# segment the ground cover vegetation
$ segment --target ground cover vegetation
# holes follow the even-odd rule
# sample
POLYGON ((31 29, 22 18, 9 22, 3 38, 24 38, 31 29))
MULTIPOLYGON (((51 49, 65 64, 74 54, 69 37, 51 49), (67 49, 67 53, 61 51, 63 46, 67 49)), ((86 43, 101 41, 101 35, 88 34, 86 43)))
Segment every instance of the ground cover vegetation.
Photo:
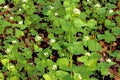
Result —
POLYGON ((120 0, 0 0, 0 80, 120 80, 120 23, 120 0))

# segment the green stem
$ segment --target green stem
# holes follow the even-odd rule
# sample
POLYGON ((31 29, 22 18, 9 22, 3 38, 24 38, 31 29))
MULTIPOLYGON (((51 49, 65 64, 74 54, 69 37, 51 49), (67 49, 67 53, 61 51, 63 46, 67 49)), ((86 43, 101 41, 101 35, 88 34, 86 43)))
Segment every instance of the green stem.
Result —
MULTIPOLYGON (((70 51, 70 57, 69 55, 70 63, 70 67, 72 67, 72 57, 73 55, 70 51)), ((69 30, 69 43, 71 43, 71 32, 69 30)))
POLYGON ((104 76, 105 77, 103 74, 102 80, 104 80, 104 76))
MULTIPOLYGON (((70 51, 69 61, 70 63, 70 67, 72 67, 72 59, 73 55, 70 51)), ((69 43, 71 43, 71 29, 69 32, 69 43)), ((72 78, 72 72, 70 73, 71 75, 72 78)))
POLYGON ((112 42, 110 42, 110 52, 112 52, 112 42))

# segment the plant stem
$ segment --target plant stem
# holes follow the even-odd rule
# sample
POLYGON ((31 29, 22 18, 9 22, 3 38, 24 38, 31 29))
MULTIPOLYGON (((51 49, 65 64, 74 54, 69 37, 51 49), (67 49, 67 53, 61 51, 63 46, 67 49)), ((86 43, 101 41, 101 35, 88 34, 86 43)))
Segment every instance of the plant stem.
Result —
POLYGON ((112 52, 112 42, 110 42, 110 52, 112 52))
MULTIPOLYGON (((72 67, 72 60, 73 54, 72 55, 71 51, 69 57, 70 67, 72 67)), ((71 43, 71 29, 69 32, 69 43, 71 43)), ((72 78, 72 72, 70 73, 71 75, 72 78)))
MULTIPOLYGON (((69 55, 70 63, 70 67, 72 67, 72 57, 73 55, 70 51, 70 57, 69 55)), ((71 43, 71 32, 69 30, 69 43, 71 43)))
POLYGON ((103 74, 102 80, 104 80, 104 76, 105 77, 103 74))

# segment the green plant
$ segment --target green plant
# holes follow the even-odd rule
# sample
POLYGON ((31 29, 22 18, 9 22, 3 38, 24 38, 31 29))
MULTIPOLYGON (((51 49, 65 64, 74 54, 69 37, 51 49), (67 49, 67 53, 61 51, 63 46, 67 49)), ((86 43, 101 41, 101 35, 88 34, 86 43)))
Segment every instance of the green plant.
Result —
POLYGON ((115 4, 120 4, 119 0, 113 0, 115 1, 109 0, 108 2, 104 0, 99 1, 97 0, 1 0, 0 3, 0 42, 0 80, 30 80, 95 80, 104 79, 113 73, 109 74, 109 68, 114 65, 119 65, 117 61, 120 60, 120 52, 117 47, 120 47, 118 39, 119 39, 120 33, 119 14, 120 16, 119 7, 120 6, 115 4), (107 48, 105 51, 104 48, 107 44, 107 48), (102 75, 101 77, 99 73, 102 75))

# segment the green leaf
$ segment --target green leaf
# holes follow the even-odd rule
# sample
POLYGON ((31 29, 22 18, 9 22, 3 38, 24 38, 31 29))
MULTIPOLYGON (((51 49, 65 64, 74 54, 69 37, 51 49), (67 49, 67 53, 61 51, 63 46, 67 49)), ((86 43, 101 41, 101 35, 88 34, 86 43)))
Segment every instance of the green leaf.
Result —
POLYGON ((10 28, 8 29, 7 30, 8 35, 9 34, 13 34, 13 30, 14 29, 10 28))
POLYGON ((101 58, 101 54, 93 52, 92 54, 91 52, 91 56, 90 54, 89 59, 97 59, 101 58))
POLYGON ((84 53, 84 50, 82 42, 73 42, 73 44, 69 44, 68 49, 69 51, 76 55, 78 55, 84 53))
POLYGON ((72 2, 79 2, 79 0, 72 0, 72 2))
POLYGON ((67 67, 69 63, 68 59, 66 58, 59 58, 57 61, 57 65, 61 68, 67 67))
POLYGON ((2 34, 5 28, 6 27, 2 26, 0 28, 0 34, 2 34))
POLYGON ((116 5, 109 3, 106 4, 106 5, 108 9, 111 9, 116 8, 116 5))
POLYGON ((76 59, 80 62, 84 62, 85 64, 88 60, 88 56, 82 56, 76 59))
POLYGON ((95 25, 96 26, 97 25, 97 21, 93 19, 89 19, 91 20, 88 20, 87 25, 90 29, 96 29, 95 25))
POLYGON ((65 31, 69 31, 70 27, 70 26, 69 22, 68 22, 61 18, 60 20, 59 18, 59 21, 63 30, 65 31))
POLYGON ((94 40, 89 40, 88 43, 88 47, 90 51, 100 51, 102 49, 99 43, 98 43, 94 40))
POLYGON ((106 12, 106 8, 104 7, 102 8, 100 8, 99 13, 101 15, 107 15, 105 14, 106 12))
POLYGON ((105 38, 106 42, 110 43, 111 41, 115 41, 117 39, 112 35, 114 34, 112 34, 107 31, 106 30, 104 37, 105 35, 105 38))
POLYGON ((98 40, 106 39, 104 38, 106 37, 102 34, 98 34, 97 36, 98 40))
POLYGON ((52 60, 48 59, 46 61, 47 66, 51 66, 52 65, 53 67, 54 63, 52 60))
POLYGON ((54 28, 56 29, 52 29, 54 33, 58 34, 62 34, 64 31, 63 29, 59 28, 54 28))
POLYGON ((0 0, 0 5, 3 4, 5 4, 5 1, 4 0, 0 0))
POLYGON ((5 27, 10 26, 10 23, 8 21, 0 20, 0 33, 1 35, 4 31, 5 27))
POLYGON ((30 49, 26 48, 25 47, 23 55, 27 58, 25 59, 29 59, 32 58, 32 53, 30 49))
POLYGON ((42 0, 37 0, 37 3, 40 4, 44 4, 44 1, 42 0))
POLYGON ((115 36, 108 31, 106 31, 105 34, 98 34, 97 36, 99 40, 105 39, 104 40, 109 43, 112 41, 115 41, 116 40, 115 36))
POLYGON ((96 78, 91 78, 88 80, 99 80, 96 78))
POLYGON ((115 27, 111 29, 113 30, 112 31, 115 36, 116 36, 120 35, 120 27, 115 27))
POLYGON ((119 27, 120 25, 120 16, 116 16, 115 19, 118 25, 119 27))
POLYGON ((39 52, 43 50, 42 48, 38 47, 39 46, 35 44, 34 46, 34 50, 35 52, 39 52))
POLYGON ((9 80, 20 80, 17 76, 13 76, 9 78, 6 79, 9 80))
POLYGON ((16 72, 15 66, 13 64, 9 63, 7 66, 7 68, 9 71, 16 72))
POLYGON ((61 50, 61 48, 59 44, 58 43, 54 43, 52 46, 53 49, 57 50, 61 50))
POLYGON ((18 37, 24 36, 24 32, 20 30, 16 30, 15 32, 15 36, 18 37))
POLYGON ((75 18, 74 21, 74 26, 76 27, 80 27, 78 28, 85 26, 87 24, 81 20, 77 18, 75 18))
POLYGON ((70 1, 66 1, 68 0, 64 1, 64 4, 62 4, 66 7, 69 7, 70 5, 70 1))
POLYGON ((48 74, 44 74, 43 76, 45 80, 52 80, 51 76, 48 74))
POLYGON ((78 73, 80 73, 82 77, 83 80, 89 80, 89 76, 93 73, 85 66, 82 65, 78 67, 79 69, 78 73))
POLYGON ((108 19, 106 19, 105 22, 105 27, 109 29, 111 29, 111 28, 116 26, 116 24, 112 21, 108 19))
POLYGON ((59 27, 60 25, 60 24, 58 20, 54 20, 53 22, 53 26, 59 27))
POLYGON ((108 75, 108 69, 110 66, 108 63, 104 62, 100 63, 99 62, 97 68, 100 69, 102 75, 108 75))
POLYGON ((29 26, 31 23, 30 18, 31 17, 27 16, 26 15, 25 19, 24 23, 26 23, 24 24, 29 26))
POLYGON ((117 50, 113 52, 110 52, 109 55, 113 57, 114 57, 119 60, 120 60, 120 54, 117 54, 120 52, 117 50))
POLYGON ((33 15, 31 15, 32 20, 34 23, 38 23, 41 19, 39 15, 35 14, 33 15))
POLYGON ((85 65, 89 67, 87 68, 91 71, 94 71, 96 68, 96 66, 98 59, 91 59, 87 61, 86 60, 85 65))
POLYGON ((80 14, 80 18, 81 20, 85 20, 87 16, 88 15, 84 12, 81 12, 80 14))
POLYGON ((114 3, 115 3, 119 0, 109 0, 109 2, 114 3))
POLYGON ((78 73, 74 73, 74 80, 81 80, 82 78, 82 76, 78 73))
POLYGON ((9 64, 9 59, 1 59, 1 63, 5 66, 7 66, 8 62, 9 64))
POLYGON ((3 73, 0 72, 0 80, 4 80, 4 76, 3 73))
POLYGON ((60 80, 63 79, 64 79, 64 77, 69 75, 69 73, 61 70, 57 70, 59 71, 56 71, 56 75, 60 80))

